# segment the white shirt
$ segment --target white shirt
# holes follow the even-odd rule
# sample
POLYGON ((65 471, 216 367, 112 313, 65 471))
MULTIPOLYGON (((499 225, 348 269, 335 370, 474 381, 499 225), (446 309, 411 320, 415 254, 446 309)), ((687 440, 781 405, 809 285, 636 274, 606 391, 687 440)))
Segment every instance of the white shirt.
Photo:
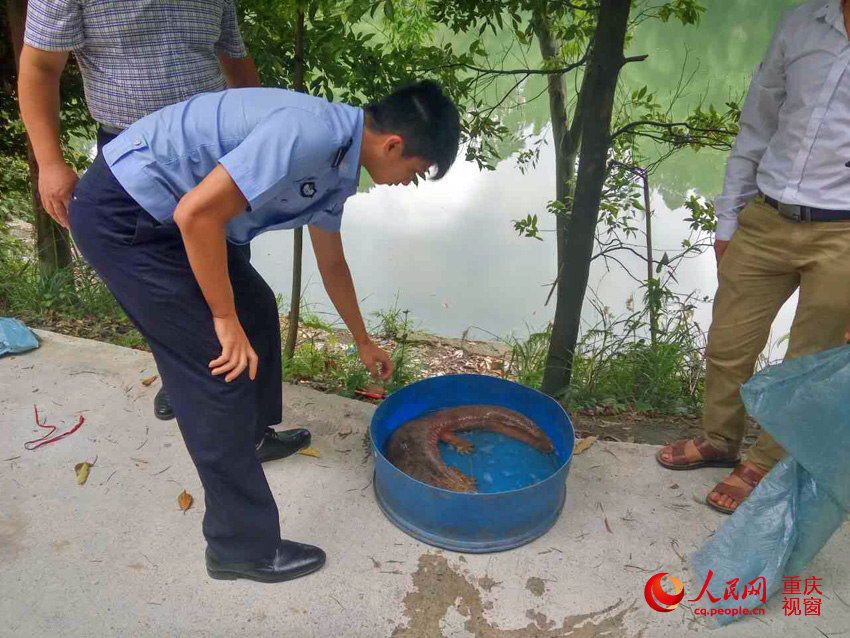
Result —
POLYGON ((778 201, 827 209, 850 210, 850 167, 845 165, 850 159, 850 49, 841 8, 841 0, 814 0, 788 12, 776 31, 765 58, 754 74, 740 117, 740 131, 728 162, 723 193, 715 199, 717 217, 716 240, 729 240, 736 229, 738 213, 760 190, 778 201))

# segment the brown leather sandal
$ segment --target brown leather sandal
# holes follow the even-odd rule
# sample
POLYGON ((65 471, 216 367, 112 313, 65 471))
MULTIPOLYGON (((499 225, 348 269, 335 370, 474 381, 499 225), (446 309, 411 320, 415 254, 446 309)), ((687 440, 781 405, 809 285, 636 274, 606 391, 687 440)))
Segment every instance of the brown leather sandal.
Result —
POLYGON ((669 462, 661 458, 661 453, 664 449, 659 450, 656 456, 658 463, 667 469, 676 470, 688 470, 706 467, 737 467, 741 462, 740 456, 736 453, 734 457, 724 456, 724 452, 713 445, 705 436, 692 439, 701 458, 696 461, 689 460, 685 453, 685 445, 690 439, 676 441, 671 444, 672 457, 669 462))
POLYGON ((725 514, 732 514, 737 508, 752 492, 761 480, 763 479, 767 472, 749 464, 741 464, 734 469, 731 474, 716 485, 706 498, 706 502, 708 506, 715 510, 725 514), (710 493, 716 493, 729 497, 738 502, 736 508, 726 508, 712 501, 710 493), (736 476, 746 483, 750 487, 741 487, 730 484, 726 482, 732 476, 736 476))

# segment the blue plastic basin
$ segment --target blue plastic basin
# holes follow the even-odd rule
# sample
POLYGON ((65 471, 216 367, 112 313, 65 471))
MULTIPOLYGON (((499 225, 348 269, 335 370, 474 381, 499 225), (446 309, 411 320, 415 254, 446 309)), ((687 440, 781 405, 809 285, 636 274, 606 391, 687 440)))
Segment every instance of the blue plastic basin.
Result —
POLYGON ((562 510, 566 494, 566 482, 573 451, 574 429, 563 407, 550 397, 520 384, 493 377, 480 375, 449 375, 426 379, 407 386, 389 396, 374 413, 370 430, 375 467, 374 488, 378 504, 389 520, 410 535, 426 543, 450 550, 471 553, 483 553, 507 550, 532 541, 550 529, 562 510), (445 490, 413 479, 392 465, 383 454, 386 443, 393 431, 409 420, 438 409, 472 404, 504 406, 527 416, 549 435, 559 462, 554 473, 540 482, 521 489, 492 493, 461 493, 445 490))

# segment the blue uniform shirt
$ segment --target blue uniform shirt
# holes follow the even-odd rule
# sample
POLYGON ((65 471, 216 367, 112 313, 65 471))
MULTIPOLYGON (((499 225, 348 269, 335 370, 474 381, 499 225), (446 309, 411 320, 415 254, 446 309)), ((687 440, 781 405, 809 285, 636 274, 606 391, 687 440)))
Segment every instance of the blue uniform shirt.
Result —
POLYGON ((202 94, 160 110, 137 121, 103 148, 103 155, 112 172, 131 197, 158 221, 171 223, 175 208, 183 195, 197 185, 220 163, 249 202, 249 208, 227 223, 227 240, 242 245, 264 231, 312 225, 331 231, 339 231, 344 201, 357 191, 364 115, 361 109, 282 89, 248 88, 202 94))

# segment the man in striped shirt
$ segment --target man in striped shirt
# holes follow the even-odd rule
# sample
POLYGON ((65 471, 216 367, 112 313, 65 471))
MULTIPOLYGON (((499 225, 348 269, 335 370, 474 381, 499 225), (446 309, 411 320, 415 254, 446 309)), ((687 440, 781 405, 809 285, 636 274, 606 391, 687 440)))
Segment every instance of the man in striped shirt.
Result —
MULTIPOLYGON (((19 98, 21 112, 39 167, 38 188, 44 208, 56 222, 68 228, 68 206, 79 176, 64 160, 59 135, 59 80, 72 50, 82 73, 87 104, 91 115, 99 123, 97 150, 126 128, 148 114, 201 93, 261 85, 255 66, 242 41, 233 0, 183 0, 176 2, 149 0, 134 2, 115 0, 29 0, 24 43, 20 61, 19 98)), ((256 446, 261 462, 285 457, 310 444, 310 432, 301 428, 278 433, 269 426, 282 422, 281 408, 263 418, 266 428, 256 446)), ((154 413, 163 420, 175 417, 163 387, 155 398, 154 413)))

